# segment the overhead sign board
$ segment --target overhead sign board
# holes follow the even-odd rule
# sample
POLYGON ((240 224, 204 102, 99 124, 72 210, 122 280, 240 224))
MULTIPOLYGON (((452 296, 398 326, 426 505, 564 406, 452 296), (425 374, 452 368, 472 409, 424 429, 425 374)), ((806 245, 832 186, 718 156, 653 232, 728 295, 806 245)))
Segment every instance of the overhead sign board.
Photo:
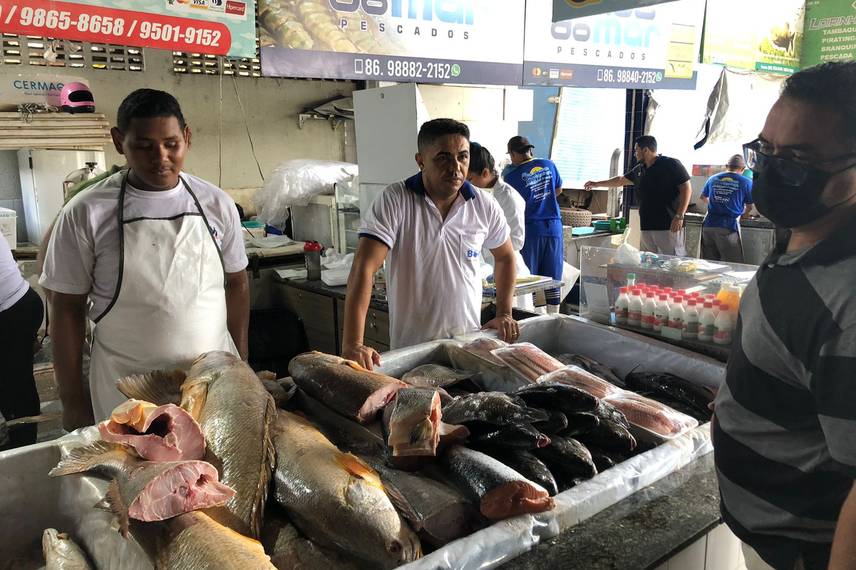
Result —
POLYGON ((696 81, 694 66, 697 61, 704 14, 704 0, 680 0, 645 7, 557 22, 551 21, 552 7, 548 2, 528 1, 526 8, 526 19, 523 84, 530 85, 585 87, 694 89, 696 81))
POLYGON ((804 39, 801 62, 802 67, 810 67, 823 62, 850 60, 856 59, 856 3, 852 0, 807 0, 806 5, 804 39))
POLYGON ((255 0, 101 0, 0 0, 0 32, 22 35, 42 36, 95 43, 102 43, 251 58, 256 56, 255 0))
POLYGON ((559 21, 624 10, 648 6, 670 1, 671 0, 552 0, 553 4, 553 10, 552 21, 559 21))
POLYGON ((519 85, 522 67, 525 0, 311 0, 289 3, 272 0, 259 0, 262 73, 267 76, 300 77, 430 83, 465 83, 519 85))
POLYGON ((805 14, 805 0, 718 0, 707 3, 703 52, 703 63, 723 64, 729 67, 776 74, 791 74, 799 68, 803 37, 803 25, 805 14))

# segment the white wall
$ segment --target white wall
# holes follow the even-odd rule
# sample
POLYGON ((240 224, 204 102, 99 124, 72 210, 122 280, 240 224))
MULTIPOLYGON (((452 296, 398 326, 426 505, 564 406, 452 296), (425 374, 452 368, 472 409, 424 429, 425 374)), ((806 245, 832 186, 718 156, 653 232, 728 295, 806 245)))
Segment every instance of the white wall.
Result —
MULTIPOLYGON (((302 81, 267 78, 222 78, 197 75, 180 75, 172 73, 172 52, 146 49, 146 72, 138 74, 91 70, 82 73, 89 81, 95 97, 98 111, 103 112, 114 123, 116 110, 124 97, 134 89, 145 87, 165 90, 176 96, 194 133, 193 144, 186 166, 187 171, 216 183, 222 178, 222 187, 258 187, 262 182, 251 149, 249 139, 236 94, 236 89, 246 113, 248 126, 263 173, 267 175, 280 161, 295 158, 344 160, 345 154, 342 126, 335 132, 325 121, 309 121, 302 130, 297 127, 297 115, 304 106, 339 95, 349 96, 353 89, 351 82, 302 81), (222 135, 221 139, 219 113, 223 109, 222 135), (218 147, 222 141, 222 158, 218 147)), ((108 149, 108 162, 121 160, 113 149, 108 149)))

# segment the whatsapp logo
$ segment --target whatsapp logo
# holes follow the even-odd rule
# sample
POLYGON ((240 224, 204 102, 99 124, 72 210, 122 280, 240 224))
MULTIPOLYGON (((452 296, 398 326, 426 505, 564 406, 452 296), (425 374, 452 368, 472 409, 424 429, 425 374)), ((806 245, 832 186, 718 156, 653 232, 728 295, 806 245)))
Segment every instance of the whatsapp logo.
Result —
POLYGON ((451 75, 454 77, 459 77, 461 74, 462 70, 460 65, 458 64, 453 64, 451 68, 451 75))

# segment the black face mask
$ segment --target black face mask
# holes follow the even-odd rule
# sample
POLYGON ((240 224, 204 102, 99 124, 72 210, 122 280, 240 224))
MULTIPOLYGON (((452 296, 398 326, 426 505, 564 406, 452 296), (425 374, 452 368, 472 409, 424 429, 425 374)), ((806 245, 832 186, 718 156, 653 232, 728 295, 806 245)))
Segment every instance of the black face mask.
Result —
POLYGON ((821 218, 838 204, 828 205, 823 203, 822 194, 829 181, 833 176, 856 166, 852 164, 842 169, 831 172, 825 171, 791 160, 761 153, 758 149, 758 143, 755 141, 744 146, 747 162, 754 172, 752 193, 755 205, 759 212, 779 227, 794 228, 804 226, 821 218))
POLYGON ((755 205, 759 212, 779 227, 788 228, 800 227, 815 221, 828 213, 831 207, 821 201, 822 192, 833 174, 810 168, 803 183, 795 186, 775 167, 769 167, 763 172, 754 172, 752 194, 755 205))

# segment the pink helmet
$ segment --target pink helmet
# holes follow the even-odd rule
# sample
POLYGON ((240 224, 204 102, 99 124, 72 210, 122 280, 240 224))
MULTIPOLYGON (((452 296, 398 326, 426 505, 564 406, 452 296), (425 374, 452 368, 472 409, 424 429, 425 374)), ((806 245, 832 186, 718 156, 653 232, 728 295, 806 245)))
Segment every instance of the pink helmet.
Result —
POLYGON ((63 86, 60 95, 60 103, 62 112, 77 113, 95 113, 95 103, 92 93, 86 84, 79 82, 71 82, 63 86))

